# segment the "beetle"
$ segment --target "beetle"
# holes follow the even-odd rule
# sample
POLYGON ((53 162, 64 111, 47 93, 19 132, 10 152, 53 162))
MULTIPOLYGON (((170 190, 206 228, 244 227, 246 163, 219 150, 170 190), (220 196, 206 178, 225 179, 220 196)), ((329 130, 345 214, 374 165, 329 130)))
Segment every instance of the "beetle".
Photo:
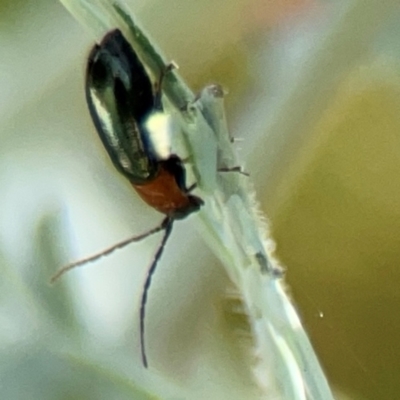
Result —
POLYGON ((162 72, 156 89, 137 54, 118 28, 107 33, 99 44, 94 46, 88 57, 85 88, 86 98, 90 114, 98 134, 114 166, 130 183, 142 199, 150 206, 166 216, 163 221, 155 228, 141 235, 128 239, 92 256, 64 266, 51 278, 52 283, 68 270, 96 260, 133 242, 139 241, 159 231, 165 232, 147 273, 140 302, 140 345, 143 364, 147 369, 148 365, 145 347, 145 315, 147 298, 151 280, 171 232, 175 220, 183 219, 200 209, 204 203, 202 199, 189 193, 197 186, 186 187, 186 173, 182 160, 175 154, 160 155, 154 137, 156 136, 152 130, 151 120, 165 116, 161 101, 163 77, 167 71, 162 72))

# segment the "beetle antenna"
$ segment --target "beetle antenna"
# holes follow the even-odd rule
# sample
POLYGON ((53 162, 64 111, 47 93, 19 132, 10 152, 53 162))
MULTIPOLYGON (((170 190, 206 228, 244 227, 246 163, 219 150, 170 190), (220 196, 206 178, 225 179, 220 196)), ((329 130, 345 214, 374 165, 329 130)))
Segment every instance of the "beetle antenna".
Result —
POLYGON ((163 222, 165 231, 164 235, 155 255, 147 274, 143 289, 140 306, 140 343, 142 359, 143 364, 146 369, 148 366, 147 358, 145 348, 145 309, 147 301, 148 290, 149 290, 151 284, 151 280, 156 268, 157 264, 161 257, 166 243, 171 233, 173 225, 173 219, 167 217, 163 222))
POLYGON ((102 251, 91 256, 66 265, 61 268, 51 277, 50 282, 52 284, 58 280, 63 274, 77 267, 82 266, 95 261, 105 256, 107 256, 116 250, 120 249, 134 242, 137 242, 162 230, 167 230, 170 223, 170 218, 168 217, 162 221, 160 225, 150 230, 143 234, 129 238, 114 245, 105 250, 102 251))

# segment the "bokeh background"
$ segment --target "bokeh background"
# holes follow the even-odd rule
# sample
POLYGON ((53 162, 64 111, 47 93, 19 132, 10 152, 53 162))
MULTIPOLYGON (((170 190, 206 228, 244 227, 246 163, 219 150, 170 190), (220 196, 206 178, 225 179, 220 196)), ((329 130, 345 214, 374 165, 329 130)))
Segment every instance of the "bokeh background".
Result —
MULTIPOLYGON (((226 99, 231 134, 242 139, 236 148, 254 183, 262 208, 270 220, 279 258, 287 267, 287 281, 297 307, 330 381, 340 399, 396 399, 400 390, 400 268, 400 184, 400 140, 399 9, 395 1, 247 0, 136 0, 127 3, 166 53, 180 65, 180 72, 196 92, 207 83, 218 82, 230 92, 226 99)), ((143 390, 169 398, 259 398, 244 362, 246 358, 234 328, 241 323, 225 310, 222 299, 229 282, 221 266, 208 251, 187 219, 175 230, 151 288, 147 322, 149 356, 156 372, 144 373, 138 358, 137 314, 140 289, 158 239, 153 238, 70 274, 53 288, 46 283, 56 267, 106 247, 119 240, 154 226, 161 218, 143 204, 113 169, 95 134, 83 98, 85 59, 94 40, 56 0, 0 0, 0 268, 0 396, 5 399, 109 399, 148 398, 143 390), (202 352, 202 362, 188 364, 188 358, 198 360, 202 352), (206 357, 214 350, 219 361, 206 357)))

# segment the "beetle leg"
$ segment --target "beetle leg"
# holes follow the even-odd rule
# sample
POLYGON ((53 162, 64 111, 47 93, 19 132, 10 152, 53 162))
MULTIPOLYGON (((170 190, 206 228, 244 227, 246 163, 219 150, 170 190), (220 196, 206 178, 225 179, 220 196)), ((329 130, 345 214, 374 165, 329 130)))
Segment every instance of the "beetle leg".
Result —
POLYGON ((157 84, 156 87, 154 98, 154 108, 157 110, 162 110, 162 105, 161 101, 162 93, 162 87, 165 76, 170 72, 175 69, 178 69, 178 65, 173 61, 170 62, 170 63, 166 65, 165 69, 161 71, 159 79, 157 84))
POLYGON ((243 170, 241 166, 235 166, 233 167, 222 167, 218 169, 218 172, 237 172, 247 177, 251 176, 248 173, 244 171, 243 170))
POLYGON ((194 183, 186 189, 186 193, 190 193, 191 192, 195 189, 197 188, 197 183, 194 183))

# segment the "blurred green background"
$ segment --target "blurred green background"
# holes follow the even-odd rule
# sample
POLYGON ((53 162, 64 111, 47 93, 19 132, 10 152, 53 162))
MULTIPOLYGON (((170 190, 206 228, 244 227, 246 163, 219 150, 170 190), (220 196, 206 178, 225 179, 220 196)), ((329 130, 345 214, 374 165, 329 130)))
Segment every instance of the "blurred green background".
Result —
MULTIPOLYGON (((271 223, 279 258, 287 267, 288 285, 329 379, 342 398, 361 399, 396 399, 400 390, 399 298, 400 222, 400 139, 399 12, 395 4, 372 2, 363 9, 362 2, 299 0, 172 1, 129 1, 143 24, 169 56, 178 62, 182 74, 196 91, 210 82, 218 82, 228 89, 227 104, 229 123, 233 135, 243 138, 237 149, 255 183, 258 196, 271 223), (358 13, 342 17, 352 5, 358 13)), ((1 115, 0 184, 3 201, 0 213, 0 242, 2 269, 0 315, 0 395, 6 399, 100 399, 149 398, 137 388, 142 386, 150 393, 176 395, 174 384, 186 382, 191 398, 236 398, 219 387, 234 377, 237 398, 242 398, 251 379, 232 367, 213 387, 205 371, 174 379, 169 375, 147 378, 139 365, 131 366, 137 348, 130 353, 136 324, 137 294, 142 283, 132 265, 146 266, 156 245, 157 239, 82 272, 51 289, 46 283, 55 267, 75 258, 89 254, 127 236, 157 222, 157 218, 138 201, 110 167, 95 136, 86 110, 82 91, 85 57, 94 41, 58 2, 47 0, 33 2, 0 0, 0 111, 1 115)), ((163 301, 172 309, 180 302, 168 299, 177 276, 190 281, 195 267, 190 254, 206 254, 191 230, 192 242, 172 246, 154 291, 162 296, 152 304, 156 313, 163 315, 163 301)), ((216 274, 215 287, 210 288, 198 277, 199 309, 183 308, 179 311, 195 324, 202 306, 228 283, 218 263, 208 255, 201 275, 216 274)), ((155 329, 168 328, 148 322, 155 329)), ((183 222, 183 233, 191 226, 183 222)))

